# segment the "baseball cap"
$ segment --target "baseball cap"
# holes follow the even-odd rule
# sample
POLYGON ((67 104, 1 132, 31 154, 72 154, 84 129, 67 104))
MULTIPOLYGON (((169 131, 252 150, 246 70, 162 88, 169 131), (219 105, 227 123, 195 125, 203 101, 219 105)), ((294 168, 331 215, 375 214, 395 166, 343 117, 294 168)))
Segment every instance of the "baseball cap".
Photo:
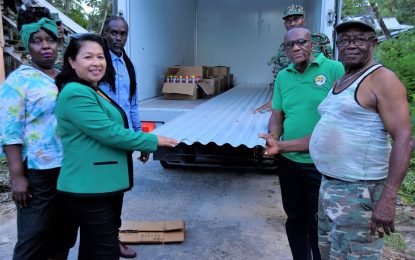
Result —
POLYGON ((370 31, 376 32, 376 28, 374 18, 368 15, 363 15, 365 16, 361 16, 351 17, 351 16, 343 18, 339 24, 335 27, 335 32, 340 32, 351 26, 358 26, 369 30, 370 31))
POLYGON ((304 7, 301 5, 290 5, 284 10, 283 14, 283 18, 281 19, 284 19, 289 16, 296 15, 303 15, 305 14, 304 7))

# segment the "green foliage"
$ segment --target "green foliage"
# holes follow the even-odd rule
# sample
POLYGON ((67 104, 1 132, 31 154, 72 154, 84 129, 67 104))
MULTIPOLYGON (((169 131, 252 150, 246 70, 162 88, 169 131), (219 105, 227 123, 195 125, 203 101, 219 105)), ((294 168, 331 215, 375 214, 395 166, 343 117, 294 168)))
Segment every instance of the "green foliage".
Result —
POLYGON ((87 18, 86 20, 84 13, 79 10, 73 9, 69 12, 68 16, 78 24, 84 28, 87 28, 89 23, 88 22, 87 18))
MULTIPOLYGON (((383 17, 396 17, 400 23, 407 24, 415 25, 415 0, 376 0, 377 6, 378 6, 383 17)), ((347 16, 351 16, 358 15, 367 14, 371 12, 371 8, 369 6, 368 0, 342 0, 342 17, 347 16)))
POLYGON ((410 205, 415 206, 415 158, 412 158, 408 172, 405 179, 401 185, 399 194, 401 199, 406 203, 410 205))
POLYGON ((112 13, 112 0, 49 0, 50 3, 77 23, 89 31, 99 33, 101 29, 102 25, 105 20, 107 15, 112 13), (87 13, 82 5, 88 6, 91 10, 87 13))
POLYGON ((415 25, 415 7, 414 9, 415 4, 415 0, 387 0, 387 1, 395 3, 394 8, 391 15, 397 17, 398 21, 402 23, 407 24, 415 25))
POLYGON ((350 16, 354 16, 364 14, 366 13, 365 10, 368 6, 367 2, 364 0, 343 0, 342 3, 342 17, 350 16))
MULTIPOLYGON (((392 39, 382 42, 378 47, 375 54, 376 59, 387 67, 395 72, 407 89, 408 95, 408 100, 410 104, 411 118, 411 122, 414 133, 415 127, 415 50, 415 30, 412 30, 403 34, 397 39, 392 39)), ((410 163, 408 173, 400 189, 400 198, 406 203, 410 205, 415 205, 415 157, 413 157, 410 163)))
POLYGON ((398 251, 403 252, 407 247, 407 246, 402 235, 399 233, 393 233, 389 236, 385 236, 384 240, 385 246, 392 248, 398 251))
POLYGON ((88 15, 89 26, 87 27, 86 27, 89 31, 93 31, 100 34, 103 24, 107 17, 107 15, 112 13, 112 1, 108 0, 82 0, 84 4, 85 4, 91 9, 88 15))
POLYGON ((406 87, 408 91, 408 98, 411 103, 415 101, 415 32, 413 29, 412 31, 403 34, 397 39, 392 39, 382 42, 378 47, 376 51, 375 56, 378 61, 383 64, 388 68, 394 71, 406 87))

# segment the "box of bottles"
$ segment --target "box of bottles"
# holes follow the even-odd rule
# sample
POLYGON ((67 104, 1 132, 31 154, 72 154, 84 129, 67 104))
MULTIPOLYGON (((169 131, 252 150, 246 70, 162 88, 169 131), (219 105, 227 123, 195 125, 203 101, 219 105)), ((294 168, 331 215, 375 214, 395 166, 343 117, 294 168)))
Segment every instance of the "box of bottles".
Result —
POLYGON ((165 78, 162 90, 163 95, 165 99, 189 99, 191 100, 199 98, 199 92, 204 90, 199 90, 198 83, 202 81, 206 74, 206 67, 202 66, 175 66, 169 67, 166 71, 165 78))

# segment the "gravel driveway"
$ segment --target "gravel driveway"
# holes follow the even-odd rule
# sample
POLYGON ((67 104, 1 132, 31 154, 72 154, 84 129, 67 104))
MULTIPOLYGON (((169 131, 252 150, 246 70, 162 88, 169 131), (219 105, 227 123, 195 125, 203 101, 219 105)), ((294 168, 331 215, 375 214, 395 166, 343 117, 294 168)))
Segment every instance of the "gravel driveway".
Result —
MULTIPOLYGON (((150 161, 143 165, 136 164, 135 187, 125 195, 122 218, 125 220, 153 221, 184 219, 186 227, 185 241, 181 244, 149 245, 131 245, 138 253, 138 259, 239 259, 291 259, 290 253, 284 227, 285 215, 282 208, 278 179, 276 175, 262 172, 237 170, 191 169, 163 169, 157 161, 150 161)), ((12 251, 16 239, 15 220, 14 217, 0 226, 0 259, 11 259, 12 251)), ((76 259, 76 248, 71 250, 70 259, 76 259)))

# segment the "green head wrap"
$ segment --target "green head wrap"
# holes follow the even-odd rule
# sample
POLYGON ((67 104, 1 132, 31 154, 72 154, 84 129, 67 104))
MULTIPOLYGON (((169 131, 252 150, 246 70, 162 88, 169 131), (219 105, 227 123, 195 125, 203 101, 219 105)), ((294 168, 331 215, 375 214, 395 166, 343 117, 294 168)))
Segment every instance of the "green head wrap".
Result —
POLYGON ((37 32, 42 28, 46 29, 50 31, 57 37, 58 35, 58 31, 56 23, 52 20, 48 18, 44 17, 38 21, 37 22, 23 25, 20 31, 21 39, 24 46, 27 51, 29 52, 29 41, 31 34, 37 32))

